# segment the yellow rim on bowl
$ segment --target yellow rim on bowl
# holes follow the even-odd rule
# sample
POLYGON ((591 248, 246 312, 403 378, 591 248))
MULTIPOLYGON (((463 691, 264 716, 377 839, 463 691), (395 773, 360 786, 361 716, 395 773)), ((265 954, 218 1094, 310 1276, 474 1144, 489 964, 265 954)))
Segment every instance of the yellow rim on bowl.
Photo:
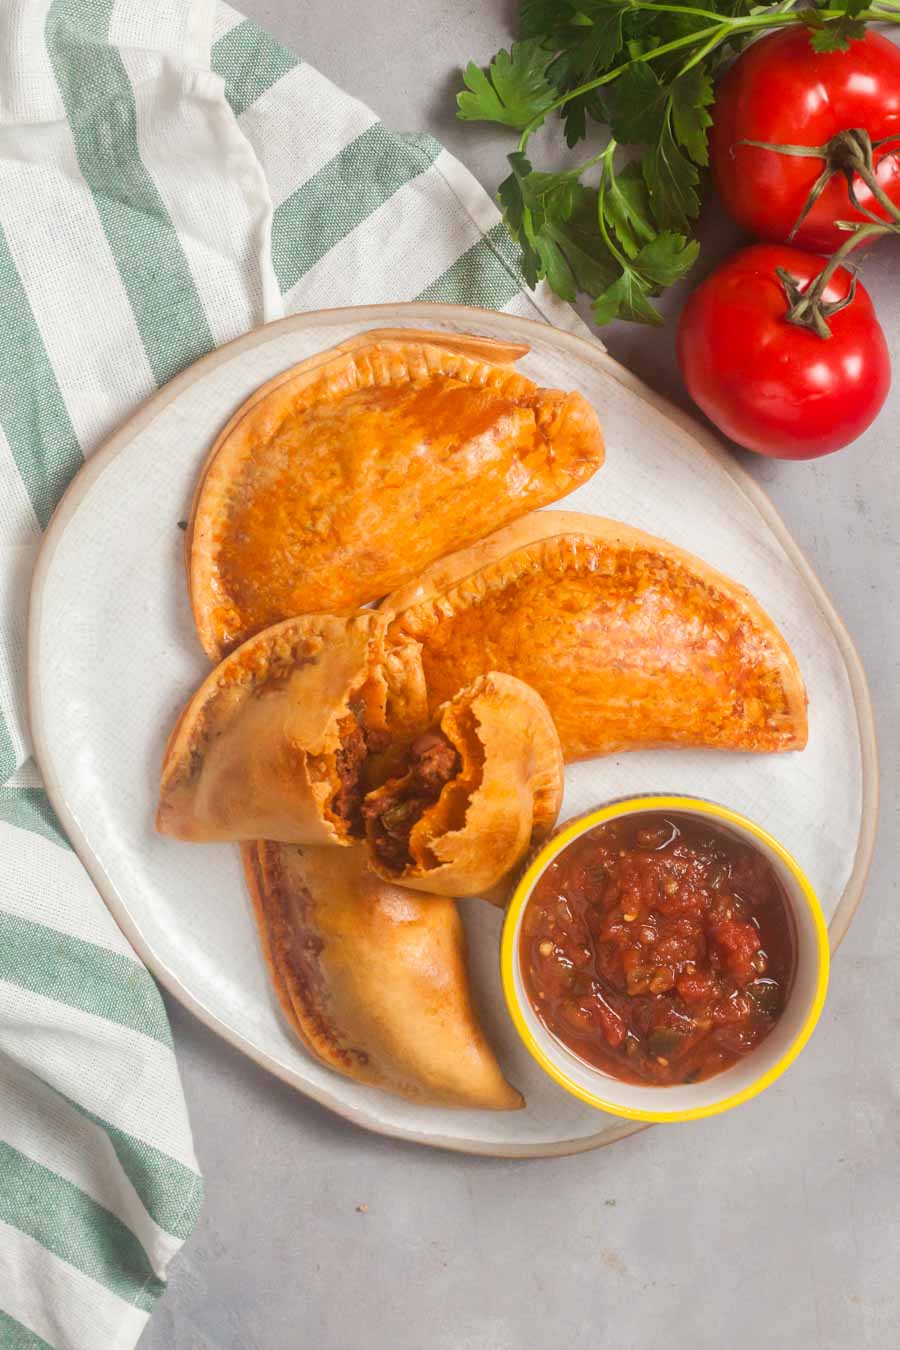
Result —
POLYGON ((505 1001, 517 1031, 530 1054, 559 1085, 588 1104, 618 1116, 645 1122, 677 1122, 702 1118, 724 1112, 756 1096, 778 1078, 796 1058, 808 1040, 820 1016, 826 994, 829 972, 829 949, 827 929, 814 889, 794 859, 771 834, 738 812, 700 798, 688 796, 647 796, 622 799, 579 817, 562 828, 537 854, 515 888, 505 919, 501 945, 501 976, 505 1001), (813 922, 817 951, 817 974, 815 994, 801 1028, 781 1058, 743 1090, 712 1104, 678 1111, 646 1110, 621 1106, 579 1086, 542 1050, 525 1021, 515 987, 515 964, 518 960, 518 921, 540 874, 573 840, 595 826, 617 817, 650 810, 679 811, 707 815, 739 828, 762 842, 775 854, 795 879, 813 922))

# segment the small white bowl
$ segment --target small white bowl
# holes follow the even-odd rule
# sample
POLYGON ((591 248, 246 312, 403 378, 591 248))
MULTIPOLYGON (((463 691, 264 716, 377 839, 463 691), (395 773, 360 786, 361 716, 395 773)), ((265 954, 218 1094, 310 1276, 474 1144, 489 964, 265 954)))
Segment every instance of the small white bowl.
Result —
POLYGON ((619 1116, 647 1122, 685 1121, 709 1116, 730 1109, 758 1094, 778 1078, 802 1050, 814 1028, 824 1003, 829 973, 828 932, 814 890, 795 860, 767 831, 733 810, 701 799, 685 796, 642 796, 612 803, 566 823, 537 853, 516 887, 505 919, 501 948, 501 976, 508 1009, 524 1044, 541 1067, 565 1089, 591 1106, 619 1116), (549 863, 577 838, 598 825, 632 814, 663 811, 713 820, 760 852, 771 864, 782 885, 793 917, 796 937, 796 968, 786 1007, 769 1035, 751 1052, 726 1071, 698 1083, 667 1086, 635 1084, 622 1081, 583 1061, 546 1028, 530 1004, 520 968, 519 937, 523 916, 534 887, 549 863))

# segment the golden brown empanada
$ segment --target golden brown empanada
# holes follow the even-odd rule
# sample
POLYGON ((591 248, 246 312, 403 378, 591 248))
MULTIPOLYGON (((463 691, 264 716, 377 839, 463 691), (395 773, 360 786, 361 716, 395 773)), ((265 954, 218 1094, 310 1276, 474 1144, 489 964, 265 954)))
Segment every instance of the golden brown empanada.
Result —
POLYGON ((362 806, 371 867, 382 876, 418 890, 449 896, 480 895, 496 886, 523 858, 532 843, 544 837, 556 821, 563 793, 563 760, 559 739, 547 707, 535 691, 511 676, 490 672, 460 692, 438 712, 435 725, 411 744, 402 773, 368 794, 362 806))
POLYGON ((510 366, 527 349, 481 338, 404 330, 383 330, 360 335, 277 376, 240 408, 220 435, 200 477, 186 543, 191 598, 199 636, 206 652, 215 659, 253 633, 287 617, 319 611, 345 613, 382 596, 414 575, 431 560, 573 490, 600 466, 605 451, 595 411, 579 394, 540 389, 510 366))
POLYGON ((156 828, 178 838, 202 842, 266 838, 311 844, 346 843, 362 834, 363 764, 370 752, 380 752, 408 718, 420 725, 424 715, 424 697, 415 647, 395 648, 387 659, 384 650, 385 615, 368 611, 350 618, 316 615, 285 621, 258 634, 224 660, 203 683, 179 719, 166 750, 156 828))
POLYGON ((455 901, 439 897, 424 897, 381 880, 368 868, 363 847, 345 849, 305 848, 261 842, 241 849, 266 962, 283 1011, 301 1040, 318 1059, 349 1078, 394 1093, 423 1105, 504 1110, 522 1107, 521 1095, 506 1082, 474 1013, 465 962, 465 939, 455 901))
POLYGON ((435 708, 488 669, 503 670, 527 682, 542 695, 554 718, 567 760, 651 746, 699 746, 751 751, 802 749, 807 737, 806 694, 797 663, 777 627, 748 591, 685 551, 619 522, 559 511, 538 512, 494 534, 480 544, 434 563, 417 581, 387 598, 383 608, 395 612, 388 639, 419 642, 430 707, 435 708))

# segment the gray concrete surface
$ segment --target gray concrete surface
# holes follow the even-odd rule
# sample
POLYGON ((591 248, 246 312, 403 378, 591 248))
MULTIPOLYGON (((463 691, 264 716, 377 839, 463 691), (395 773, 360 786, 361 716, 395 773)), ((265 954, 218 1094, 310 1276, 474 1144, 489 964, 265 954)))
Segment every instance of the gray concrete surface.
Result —
MULTIPOLYGON (((835 964, 829 1002, 815 1039, 790 1074, 760 1099, 717 1120, 650 1130, 597 1153, 553 1161, 503 1163, 432 1152, 366 1135, 307 1102, 248 1062, 168 1001, 208 1195, 197 1230, 174 1267, 170 1287, 141 1342, 141 1350, 616 1350, 892 1350, 900 1345, 900 1058, 897 797, 900 760, 898 580, 900 576, 900 378, 878 425, 853 449, 816 463, 790 465, 747 457, 837 603, 862 653, 877 708, 883 771, 882 832, 867 895, 835 964)), ((515 0, 415 0, 405 5, 338 0, 243 0, 243 7, 343 87, 367 100, 397 129, 426 128, 444 140, 492 190, 502 173, 505 138, 455 123, 452 96, 461 62, 489 55, 509 38, 515 0)), ((685 404, 674 361, 671 327, 659 333, 620 325, 604 334, 613 353, 658 389, 685 404)), ((900 371, 900 256, 885 246, 866 260, 865 281, 877 302, 900 371)), ((713 207, 703 222, 703 272, 738 241, 713 207)), ((683 297, 673 293, 667 307, 676 314, 683 297)))

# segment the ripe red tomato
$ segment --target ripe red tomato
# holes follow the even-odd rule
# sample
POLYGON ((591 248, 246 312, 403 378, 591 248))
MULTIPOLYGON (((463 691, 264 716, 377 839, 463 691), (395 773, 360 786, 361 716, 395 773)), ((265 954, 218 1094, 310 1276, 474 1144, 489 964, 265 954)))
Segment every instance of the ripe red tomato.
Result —
MULTIPOLYGON (((832 335, 828 340, 785 319, 790 304, 775 268, 785 268, 804 292, 826 263, 821 257, 782 245, 760 244, 739 251, 717 269, 692 293, 680 317, 677 351, 683 376, 692 398, 716 425, 738 444, 765 455, 793 459, 813 458, 835 451, 857 438, 879 413, 890 387, 890 364, 886 341, 868 295, 860 284, 851 305, 827 318, 832 335)), ((845 269, 837 269, 822 297, 829 303, 847 296, 851 278, 845 269)))
MULTIPOLYGON (((859 128, 867 130, 873 143, 900 132, 900 48, 871 30, 843 52, 817 53, 812 49, 806 28, 778 30, 750 46, 735 62, 720 84, 714 108, 709 150, 714 180, 727 210, 741 224, 760 237, 786 242, 824 165, 823 159, 791 156, 738 144, 745 139, 781 144, 817 146, 827 144, 838 132, 859 128)), ((864 219, 850 204, 846 179, 838 173, 829 181, 792 242, 831 253, 847 236, 835 228, 834 221, 864 219)), ((900 139, 874 152, 878 182, 895 205, 900 203, 900 139)), ((885 213, 859 178, 854 184, 861 205, 883 217, 885 213)))

